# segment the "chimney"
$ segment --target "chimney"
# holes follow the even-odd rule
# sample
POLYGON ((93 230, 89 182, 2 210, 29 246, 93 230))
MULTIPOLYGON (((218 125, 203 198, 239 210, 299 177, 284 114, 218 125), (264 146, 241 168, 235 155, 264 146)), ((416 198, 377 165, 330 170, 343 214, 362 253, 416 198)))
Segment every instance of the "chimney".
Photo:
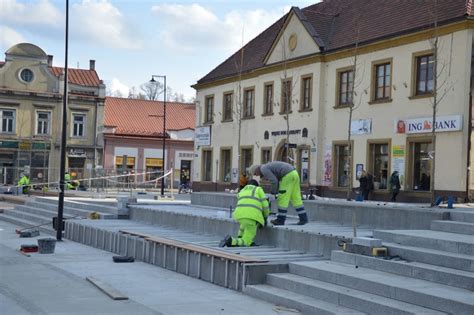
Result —
POLYGON ((52 67, 53 59, 53 55, 48 55, 47 58, 47 62, 49 67, 52 67))
POLYGON ((90 70, 95 70, 95 60, 90 60, 90 70))

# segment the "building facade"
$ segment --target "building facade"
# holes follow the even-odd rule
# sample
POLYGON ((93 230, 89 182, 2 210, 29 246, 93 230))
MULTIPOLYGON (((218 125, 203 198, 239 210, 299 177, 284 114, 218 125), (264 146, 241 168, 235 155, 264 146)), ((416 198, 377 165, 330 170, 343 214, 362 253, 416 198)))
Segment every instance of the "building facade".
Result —
MULTIPOLYGON (((402 187, 401 200, 427 201, 433 188, 437 194, 468 197, 473 188, 473 177, 469 171, 472 159, 471 140, 472 101, 471 96, 473 29, 471 1, 457 0, 441 1, 436 8, 432 2, 377 1, 354 1, 329 0, 301 9, 296 7, 194 85, 197 92, 197 124, 209 135, 210 143, 196 143, 195 150, 194 189, 211 190, 237 185, 240 153, 240 169, 244 170, 252 164, 284 159, 295 165, 301 176, 302 186, 319 188, 318 193, 325 196, 345 196, 349 182, 349 170, 356 175, 363 169, 374 175, 374 198, 384 200, 389 197, 388 182, 392 171, 399 171, 402 187), (436 105, 436 146, 434 150, 431 129, 434 105, 436 105), (434 188, 430 186, 434 159, 436 163, 434 188), (352 154, 349 160, 349 131, 352 154), (241 125, 239 147, 239 121, 241 125)), ((358 187, 357 175, 352 177, 352 187, 358 187)))
MULTIPOLYGON (((136 174, 133 179, 139 187, 153 186, 161 183, 156 181, 165 171, 173 169, 173 183, 176 188, 179 183, 191 181, 194 153, 193 149, 195 118, 195 105, 188 103, 166 102, 166 109, 165 159, 163 163, 163 127, 164 103, 160 101, 153 101, 138 99, 107 97, 105 104, 105 130, 104 135, 105 149, 104 168, 108 174, 119 174, 124 172, 136 174)), ((166 181, 170 183, 171 175, 166 181)))
MULTIPOLYGON (((1 117, 0 146, 0 181, 4 184, 15 184, 22 172, 29 172, 32 183, 56 182, 59 178, 61 128, 64 86, 64 69, 52 66, 53 56, 48 55, 40 48, 32 44, 23 43, 11 47, 5 54, 5 62, 0 62, 0 113, 1 117)), ((89 69, 68 69, 68 115, 66 159, 66 165, 73 176, 79 179, 86 178, 91 175, 91 170, 102 161, 103 145, 99 132, 102 127, 105 90, 105 86, 99 78, 95 70, 95 61, 91 60, 89 69)))

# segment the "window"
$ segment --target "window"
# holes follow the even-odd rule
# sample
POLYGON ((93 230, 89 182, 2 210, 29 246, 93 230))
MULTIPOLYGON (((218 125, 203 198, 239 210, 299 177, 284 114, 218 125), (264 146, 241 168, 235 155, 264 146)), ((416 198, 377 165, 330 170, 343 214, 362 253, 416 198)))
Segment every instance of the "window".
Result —
POLYGON ((302 136, 303 138, 307 138, 308 136, 308 129, 307 128, 303 128, 302 132, 302 136))
POLYGON ((338 187, 347 187, 349 183, 348 172, 349 168, 348 159, 348 145, 335 145, 335 149, 336 167, 337 176, 335 179, 336 181, 335 185, 338 187))
POLYGON ((21 80, 27 83, 29 83, 33 81, 34 76, 33 72, 29 69, 23 69, 20 74, 20 76, 21 80))
POLYGON ((213 117, 214 97, 212 96, 208 97, 206 97, 205 104, 205 112, 204 123, 212 123, 213 121, 213 117))
POLYGON ((392 64, 388 63, 381 64, 375 65, 375 73, 374 100, 383 100, 390 99, 391 95, 391 65, 392 64))
POLYGON ((50 120, 51 116, 51 112, 39 111, 37 113, 37 135, 49 135, 50 133, 50 128, 51 122, 50 120))
POLYGON ((389 167, 389 145, 386 143, 378 144, 370 143, 369 172, 373 175, 374 189, 388 189, 389 167))
POLYGON ((339 81, 338 88, 338 105, 341 106, 347 106, 352 104, 352 100, 353 78, 354 74, 353 70, 346 70, 348 71, 343 71, 339 72, 338 81, 339 81))
POLYGON ((72 136, 75 137, 84 137, 85 135, 85 126, 86 116, 83 114, 73 114, 73 132, 72 136))
POLYGON ((231 155, 231 150, 229 149, 222 149, 221 152, 221 176, 220 180, 224 182, 230 183, 231 181, 231 162, 232 164, 231 155))
POLYGON ((264 140, 268 140, 269 138, 269 133, 270 132, 266 131, 264 133, 264 140))
POLYGON ((304 147, 299 149, 298 150, 298 155, 297 168, 300 175, 300 180, 302 184, 308 183, 309 181, 309 167, 310 155, 310 151, 308 147, 304 147))
POLYGON ((244 91, 244 100, 243 117, 241 118, 253 118, 254 116, 254 89, 248 89, 244 91))
POLYGON ((269 83, 264 86, 264 110, 263 114, 265 115, 269 115, 273 114, 273 83, 269 83))
POLYGON ((281 109, 281 113, 289 113, 291 112, 292 92, 292 81, 293 80, 290 79, 282 81, 281 100, 281 105, 282 103, 281 109))
POLYGON ((203 150, 203 155, 202 153, 203 158, 202 173, 202 180, 205 181, 212 181, 212 151, 210 150, 203 150))
POLYGON ((430 177, 432 165, 432 160, 430 157, 430 153, 432 150, 432 146, 431 142, 422 142, 418 143, 412 143, 411 146, 412 156, 413 178, 413 189, 420 191, 430 191, 430 177))
POLYGON ((2 133, 15 133, 15 110, 1 110, 1 125, 2 123, 1 129, 2 133))
POLYGON ((233 93, 226 93, 224 94, 223 105, 223 113, 222 120, 225 121, 232 121, 232 107, 233 97, 233 93))
POLYGON ((303 77, 302 80, 301 101, 301 105, 300 109, 304 111, 304 110, 308 110, 311 109, 312 105, 311 106, 312 98, 312 92, 311 94, 312 88, 312 78, 310 77, 303 77))
POLYGON ((242 148, 241 151, 241 171, 247 173, 251 165, 252 167, 253 161, 253 148, 242 148))
POLYGON ((434 58, 433 54, 428 54, 430 55, 425 55, 416 57, 416 95, 421 95, 430 94, 433 92, 434 78, 433 70, 434 64, 434 58))
POLYGON ((261 164, 264 164, 272 161, 271 156, 271 148, 264 148, 262 149, 261 160, 261 164))

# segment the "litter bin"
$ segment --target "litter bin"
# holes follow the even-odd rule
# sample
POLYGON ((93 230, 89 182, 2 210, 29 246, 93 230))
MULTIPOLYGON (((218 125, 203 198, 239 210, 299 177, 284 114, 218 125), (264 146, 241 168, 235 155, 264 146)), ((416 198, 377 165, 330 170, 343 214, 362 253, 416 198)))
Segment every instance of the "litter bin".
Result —
POLYGON ((38 239, 38 252, 42 254, 50 254, 54 253, 56 241, 56 239, 52 238, 44 238, 42 239, 38 239))

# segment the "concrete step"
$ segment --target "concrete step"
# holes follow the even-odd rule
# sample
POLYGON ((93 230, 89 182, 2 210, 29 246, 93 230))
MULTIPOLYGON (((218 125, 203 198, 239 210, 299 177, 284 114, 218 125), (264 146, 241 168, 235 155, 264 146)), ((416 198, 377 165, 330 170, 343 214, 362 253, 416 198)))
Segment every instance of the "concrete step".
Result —
MULTIPOLYGON (((0 220, 8 222, 17 225, 19 229, 24 228, 28 228, 37 224, 34 222, 4 213, 0 213, 0 220)), ((56 235, 56 231, 52 228, 52 224, 53 223, 37 227, 34 227, 35 230, 39 230, 41 232, 39 233, 44 233, 50 235, 56 235)))
POLYGON ((465 222, 474 223, 474 211, 467 211, 469 210, 463 211, 459 211, 455 210, 457 211, 451 211, 450 214, 450 219, 454 221, 465 222))
MULTIPOLYGON (((66 203, 65 202, 63 210, 64 212, 73 216, 78 216, 85 217, 92 212, 96 212, 100 214, 100 219, 116 219, 116 215, 111 214, 106 212, 96 211, 94 207, 91 207, 87 210, 80 208, 76 208, 74 204, 66 203)), ((24 205, 28 207, 52 211, 57 212, 58 205, 53 203, 47 202, 46 203, 37 201, 30 201, 24 205)))
POLYGON ((451 233, 465 234, 470 235, 474 235, 474 223, 470 223, 455 221, 434 220, 431 224, 431 230, 448 232, 451 233))
POLYGON ((370 314, 444 314, 444 313, 403 302, 391 299, 349 288, 288 273, 281 273, 277 274, 267 274, 267 284, 286 290, 341 306, 346 307, 370 314))
MULTIPOLYGON (((41 216, 48 218, 51 218, 57 216, 57 210, 53 210, 43 209, 33 207, 24 205, 16 205, 14 209, 25 213, 29 213, 41 216)), ((63 213, 65 218, 74 217, 74 216, 67 213, 63 213)), ((86 217, 84 216, 80 216, 84 218, 86 217)))
POLYGON ((431 282, 392 274, 346 264, 339 263, 331 261, 317 261, 315 262, 298 262, 289 264, 289 272, 298 275, 318 280, 327 282, 381 296, 439 311, 456 314, 474 314, 474 293, 468 290, 452 287, 431 282))
POLYGON ((403 245, 385 242, 382 244, 387 247, 390 256, 398 256, 405 260, 419 262, 433 265, 466 271, 470 272, 474 272, 474 256, 462 254, 457 254, 449 252, 432 249, 421 248, 417 247, 403 245))
MULTIPOLYGON (((99 200, 86 200, 82 201, 65 199, 63 204, 68 207, 90 211, 102 212, 106 213, 113 214, 117 212, 117 206, 109 203, 102 202, 99 200)), ((53 204, 58 205, 58 198, 45 198, 39 197, 35 199, 37 202, 53 204)))
POLYGON ((268 301, 277 305, 283 305, 287 307, 299 310, 302 314, 354 314, 364 314, 361 312, 321 300, 317 300, 307 296, 299 294, 286 290, 267 285, 249 285, 244 288, 244 293, 254 297, 268 301))
POLYGON ((469 235, 427 230, 375 230, 373 234, 374 238, 382 239, 384 242, 388 242, 417 247, 427 248, 446 251, 456 253, 470 255, 474 255, 474 237, 469 235))
POLYGON ((23 210, 19 210, 15 209, 11 209, 5 210, 5 213, 9 215, 10 216, 19 218, 23 220, 33 223, 30 225, 34 225, 50 223, 52 224, 52 217, 45 216, 29 212, 21 211, 23 210))
POLYGON ((474 290, 474 273, 466 271, 431 265, 429 264, 404 260, 389 260, 381 258, 353 254, 340 251, 333 251, 331 258, 332 261, 349 264, 357 266, 386 272, 400 275, 429 281, 442 284, 470 290, 474 290))

